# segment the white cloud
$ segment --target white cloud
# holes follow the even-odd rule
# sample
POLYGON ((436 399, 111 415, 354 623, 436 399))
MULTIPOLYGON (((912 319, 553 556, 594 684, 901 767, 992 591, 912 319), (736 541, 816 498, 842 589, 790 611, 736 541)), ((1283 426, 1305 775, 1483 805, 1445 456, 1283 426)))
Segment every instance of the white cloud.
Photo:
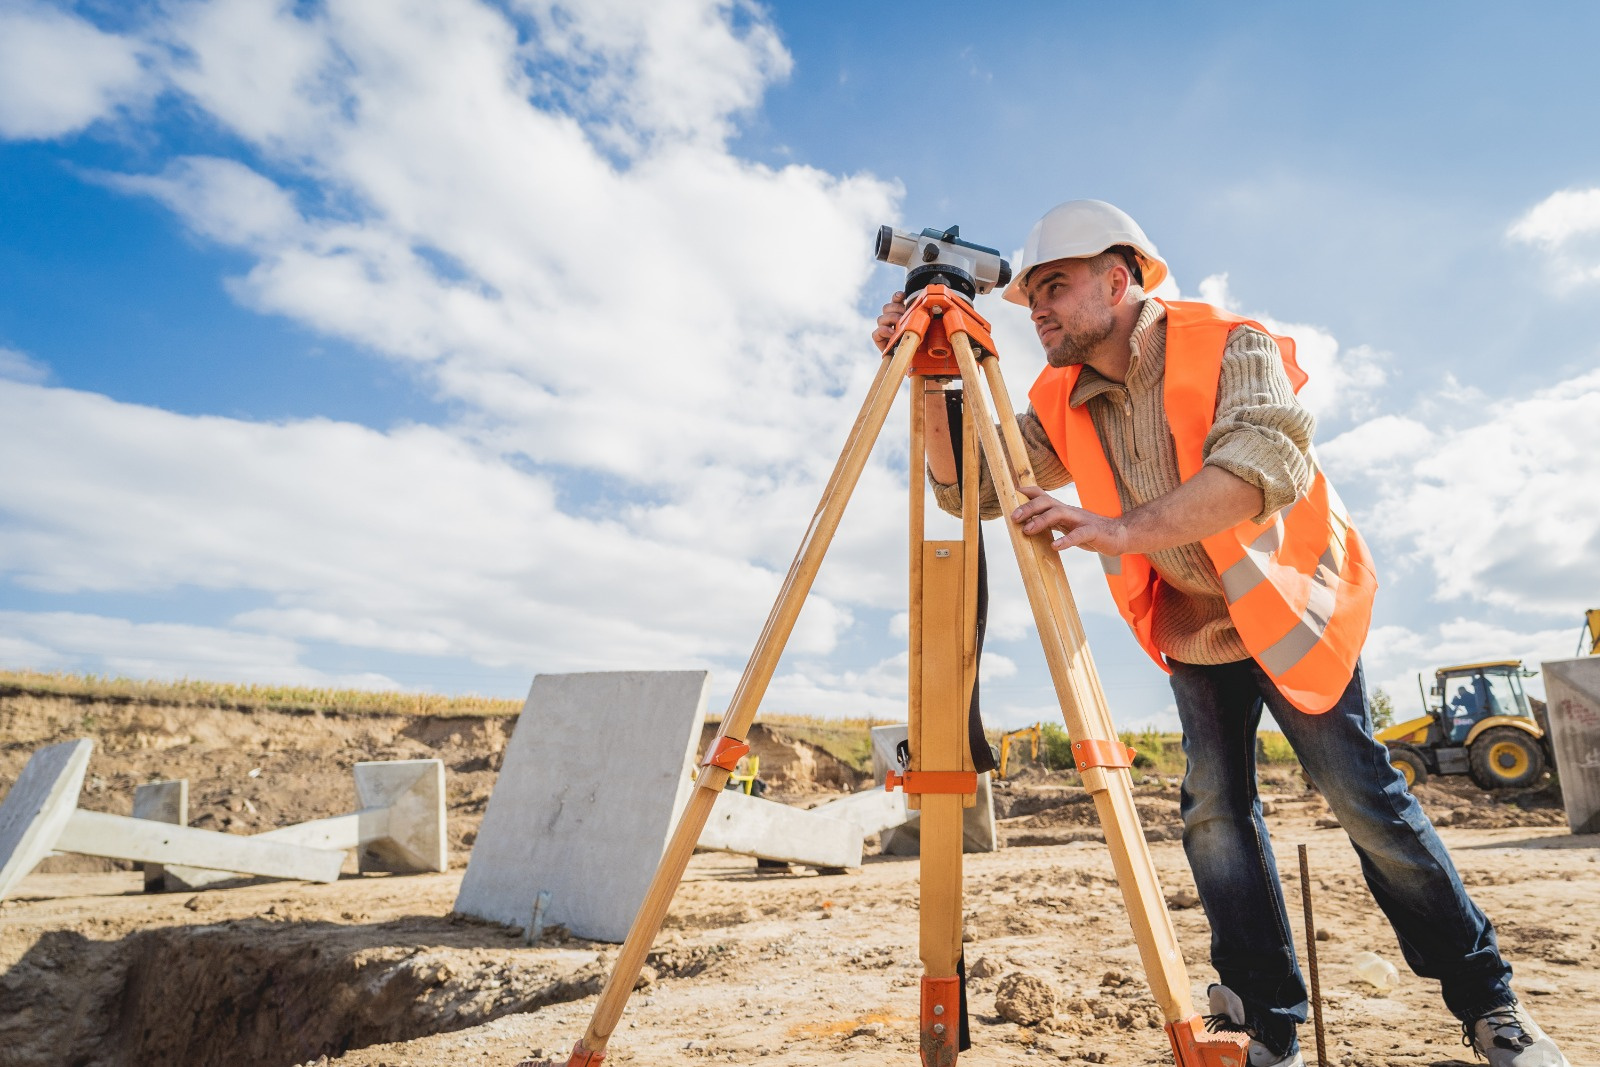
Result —
POLYGON ((1242 310, 1229 290, 1227 273, 1209 275, 1198 284, 1199 299, 1257 320, 1271 332, 1292 338, 1296 343, 1296 360, 1309 379, 1298 395, 1302 404, 1320 419, 1371 414, 1374 395, 1387 379, 1383 366, 1387 357, 1366 345, 1342 349, 1337 339, 1325 329, 1307 324, 1285 323, 1259 312, 1242 310))
POLYGON ((611 144, 636 151, 654 135, 718 144, 732 132, 731 117, 757 105, 763 85, 788 75, 793 63, 761 9, 747 0, 663 0, 643 6, 628 0, 591 0, 576 4, 545 0, 516 0, 515 6, 535 20, 535 84, 573 110, 611 144), (579 80, 571 75, 580 70, 595 72, 579 80))
POLYGON ((8 380, 36 384, 41 384, 50 378, 50 369, 21 351, 0 346, 0 380, 8 380))
POLYGON ((1507 397, 1480 416, 1432 405, 1430 427, 1410 418, 1388 417, 1363 424, 1330 442, 1321 452, 1336 478, 1363 477, 1375 488, 1377 499, 1362 522, 1363 530, 1397 549, 1408 563, 1430 570, 1438 599, 1472 601, 1514 611, 1576 618, 1598 598, 1591 579, 1600 556, 1600 483, 1592 475, 1594 457, 1600 449, 1600 372, 1591 372, 1520 398, 1507 397))
MULTIPOLYGON (((413 426, 385 433, 321 420, 274 425, 182 416, 66 390, 0 383, 0 440, 11 455, 27 450, 33 461, 0 468, 0 498, 7 521, 0 529, 0 565, 19 584, 45 592, 142 592, 190 587, 260 593, 268 605, 233 620, 243 629, 395 652, 469 657, 485 664, 564 663, 577 670, 630 664, 695 665, 747 651, 778 575, 701 548, 664 543, 617 517, 583 519, 561 512, 551 483, 434 428, 413 426)), ((827 653, 851 618, 845 607, 814 597, 792 644, 801 653, 827 653)))
POLYGON ((292 640, 210 627, 170 623, 134 623, 127 620, 75 612, 0 612, 0 661, 48 669, 90 671, 137 678, 192 678, 234 682, 390 690, 404 688, 390 678, 370 673, 337 675, 314 670, 298 662, 300 647, 292 640))
POLYGON ((111 114, 117 106, 142 99, 154 85, 141 63, 139 43, 98 30, 92 23, 44 4, 21 0, 8 0, 0 6, 0 136, 18 139, 53 138, 73 133, 111 114))
POLYGON ((1536 205, 1510 227, 1509 236, 1517 240, 1550 248, 1558 247, 1575 237, 1600 232, 1600 187, 1557 191, 1536 205))
POLYGON ((1586 282, 1600 281, 1600 188, 1562 190, 1552 194, 1529 210, 1508 229, 1507 236, 1515 241, 1540 248, 1550 255, 1557 283, 1565 287, 1586 282))

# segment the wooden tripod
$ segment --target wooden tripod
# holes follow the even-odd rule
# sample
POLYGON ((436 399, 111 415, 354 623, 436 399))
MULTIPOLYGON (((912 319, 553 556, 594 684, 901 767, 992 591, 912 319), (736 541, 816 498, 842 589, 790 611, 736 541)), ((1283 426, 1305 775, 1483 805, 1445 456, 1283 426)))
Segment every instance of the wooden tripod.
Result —
MULTIPOLYGON (((745 737, 825 554, 904 377, 912 378, 909 735, 913 760, 904 775, 891 776, 921 813, 921 956, 925 968, 922 988, 921 1053, 925 1067, 954 1067, 960 990, 962 809, 973 804, 976 782, 967 741, 966 718, 977 665, 974 626, 978 523, 976 447, 979 442, 1005 513, 1024 502, 1019 486, 1036 485, 986 324, 964 297, 942 285, 930 285, 913 299, 889 346, 702 766, 694 788, 582 1037, 566 1067, 598 1067, 710 813, 737 760, 748 750, 745 737), (928 381, 961 380, 964 392, 962 541, 925 541, 921 463, 925 428, 920 394, 928 381)), ((1177 1067, 1246 1067, 1249 1038, 1237 1033, 1209 1033, 1192 1005, 1188 976, 1133 802, 1130 749, 1119 742, 1060 560, 1047 533, 1030 537, 1008 520, 1007 527, 1085 788, 1092 793, 1149 985, 1161 1010, 1177 1067)))

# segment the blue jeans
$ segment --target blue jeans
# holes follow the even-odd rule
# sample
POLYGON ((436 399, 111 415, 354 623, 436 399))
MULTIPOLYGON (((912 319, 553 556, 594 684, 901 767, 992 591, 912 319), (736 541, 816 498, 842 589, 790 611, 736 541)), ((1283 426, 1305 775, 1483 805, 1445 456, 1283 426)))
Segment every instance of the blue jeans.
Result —
POLYGON ((1368 887, 1393 927, 1406 962, 1418 976, 1439 980, 1448 1009, 1464 1022, 1516 1000, 1509 986, 1511 969, 1500 956, 1492 923, 1468 896, 1435 829, 1373 735, 1361 664, 1337 704, 1326 713, 1311 716, 1292 707, 1254 659, 1219 665, 1170 663, 1187 764, 1181 795, 1185 849, 1212 932, 1212 961, 1220 980, 1242 998, 1263 1042, 1283 1052, 1293 1049, 1295 1024, 1306 1021, 1307 993, 1296 959, 1289 919, 1257 790, 1254 746, 1263 708, 1268 706, 1312 781, 1325 798, 1357 852, 1368 887))

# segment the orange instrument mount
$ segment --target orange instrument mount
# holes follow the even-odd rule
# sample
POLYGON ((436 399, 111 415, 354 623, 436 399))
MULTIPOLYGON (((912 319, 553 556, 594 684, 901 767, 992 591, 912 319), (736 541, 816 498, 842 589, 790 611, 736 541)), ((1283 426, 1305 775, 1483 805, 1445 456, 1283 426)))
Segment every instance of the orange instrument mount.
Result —
MULTIPOLYGON (((724 714, 721 732, 708 748, 691 795, 599 998, 588 1028, 566 1061, 527 1061, 518 1067, 599 1067, 715 802, 748 745, 744 741, 840 520, 905 377, 912 378, 911 456, 923 455, 925 406, 914 393, 921 383, 962 381, 962 454, 983 457, 1004 513, 1025 501, 1021 488, 1036 483, 997 360, 988 324, 962 294, 942 284, 931 284, 915 295, 893 336, 754 650, 724 714)), ((906 792, 907 805, 921 814, 921 1056, 924 1067, 956 1067, 961 1001, 961 825, 963 808, 975 800, 976 778, 965 738, 966 716, 976 668, 969 579, 976 573, 978 462, 962 468, 962 541, 925 541, 922 532, 925 488, 914 462, 909 498, 912 531, 909 695, 911 766, 885 782, 906 792)), ((1248 1036, 1235 1032, 1208 1032, 1192 1002, 1188 975, 1133 801, 1130 770, 1135 753, 1118 739, 1064 571, 1048 532, 1031 537, 1005 522, 1049 669, 1085 788, 1094 800, 1145 974, 1164 1021, 1176 1067, 1248 1067, 1248 1036)))
POLYGON ((952 333, 965 333, 970 341, 987 352, 994 352, 989 323, 959 294, 943 284, 932 284, 915 294, 886 346, 891 351, 906 333, 918 334, 920 342, 906 374, 950 378, 961 376, 949 338, 952 333))

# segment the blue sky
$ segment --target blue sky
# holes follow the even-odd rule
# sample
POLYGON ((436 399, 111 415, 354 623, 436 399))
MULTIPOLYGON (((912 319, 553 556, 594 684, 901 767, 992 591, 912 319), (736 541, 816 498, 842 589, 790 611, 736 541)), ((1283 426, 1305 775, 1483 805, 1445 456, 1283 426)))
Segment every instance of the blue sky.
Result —
MULTIPOLYGON (((1570 655, 1583 608, 1600 605, 1600 374, 1600 139, 1593 134, 1595 7, 1547 5, 1534 20, 1500 5, 976 5, 475 0, 122 4, 0 0, 0 666, 520 694, 537 671, 708 667, 722 699, 735 683, 873 368, 864 335, 896 273, 869 260, 875 226, 961 225, 967 237, 1012 251, 1041 212, 1072 196, 1104 197, 1133 213, 1169 259, 1180 294, 1222 302, 1296 336, 1310 366, 1320 455, 1376 552, 1382 582, 1367 673, 1410 707, 1416 670, 1475 657, 1570 655)), ((766 703, 771 710, 890 716, 904 705, 904 423, 897 414, 871 464, 766 703)), ((1055 713, 1004 542, 992 531, 997 589, 985 686, 990 718, 1010 725, 1055 713)), ((1115 618, 1090 558, 1068 564, 1115 714, 1125 725, 1172 725, 1170 693, 1115 618)), ((1018 400, 1042 361, 1024 316, 985 299, 1018 400)))

